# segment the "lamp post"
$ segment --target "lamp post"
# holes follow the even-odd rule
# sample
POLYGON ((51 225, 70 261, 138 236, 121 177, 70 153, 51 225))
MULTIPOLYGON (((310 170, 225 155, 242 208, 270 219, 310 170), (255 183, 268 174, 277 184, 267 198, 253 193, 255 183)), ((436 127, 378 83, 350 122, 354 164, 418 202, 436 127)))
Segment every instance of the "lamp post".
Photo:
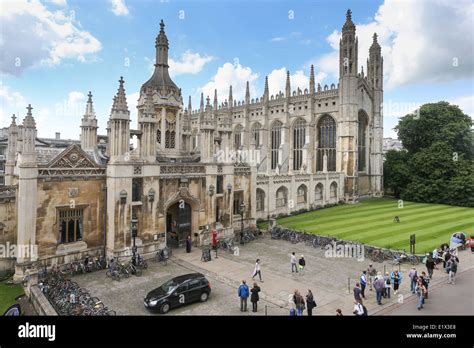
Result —
MULTIPOLYGON (((213 207, 213 202, 212 198, 214 194, 215 190, 214 184, 213 186, 212 183, 209 187, 208 192, 209 197, 210 195, 211 205, 211 212, 210 216, 212 217, 213 207)), ((216 237, 215 254, 215 258, 218 258, 217 253, 217 239, 216 237)), ((213 235, 214 233, 216 231, 213 231, 213 235)))
POLYGON ((132 254, 133 252, 132 261, 133 265, 136 265, 136 256, 137 248, 135 242, 135 238, 137 237, 138 227, 138 219, 134 218, 132 218, 131 221, 131 230, 133 241, 132 254))
POLYGON ((244 244, 243 240, 244 230, 244 218, 245 206, 246 208, 245 203, 242 202, 240 206, 241 224, 240 242, 240 244, 244 244))

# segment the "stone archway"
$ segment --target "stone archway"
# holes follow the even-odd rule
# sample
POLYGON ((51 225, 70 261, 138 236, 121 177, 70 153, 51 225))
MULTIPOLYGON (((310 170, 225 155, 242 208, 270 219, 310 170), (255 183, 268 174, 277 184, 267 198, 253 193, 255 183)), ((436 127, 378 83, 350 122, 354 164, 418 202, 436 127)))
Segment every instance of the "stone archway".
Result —
POLYGON ((171 247, 184 247, 187 236, 190 235, 194 239, 195 235, 198 231, 199 221, 199 215, 200 203, 198 199, 191 195, 187 187, 181 187, 178 191, 167 200, 163 207, 163 211, 165 219, 165 228, 167 245, 171 247))

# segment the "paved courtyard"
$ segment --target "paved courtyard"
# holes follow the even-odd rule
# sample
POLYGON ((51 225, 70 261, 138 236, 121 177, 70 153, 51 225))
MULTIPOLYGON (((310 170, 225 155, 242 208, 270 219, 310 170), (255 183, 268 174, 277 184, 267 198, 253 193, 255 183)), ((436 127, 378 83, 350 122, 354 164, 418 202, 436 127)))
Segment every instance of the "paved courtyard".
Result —
MULTIPOLYGON (((245 313, 245 315, 265 315, 265 307, 268 315, 288 315, 288 295, 298 288, 304 296, 308 288, 312 290, 318 306, 314 312, 315 315, 334 315, 336 308, 341 308, 345 315, 351 315, 353 306, 352 290, 362 270, 367 268, 369 260, 359 261, 353 258, 326 258, 324 250, 314 248, 301 243, 297 244, 279 240, 273 240, 268 235, 241 247, 239 257, 229 253, 219 252, 217 260, 213 251, 211 262, 201 262, 201 250, 195 247, 189 255, 182 250, 175 250, 172 258, 166 266, 150 261, 150 266, 141 277, 133 277, 116 282, 106 278, 104 271, 78 276, 74 279, 119 314, 142 315, 151 314, 143 307, 143 299, 148 292, 172 277, 196 271, 205 274, 211 282, 212 294, 208 302, 195 304, 173 310, 168 314, 175 315, 240 315, 237 288, 243 278, 250 285, 252 281, 251 277, 256 258, 261 260, 263 283, 258 282, 262 290, 258 313, 245 313), (290 255, 293 250, 299 258, 302 253, 306 260, 305 274, 291 274, 290 255)), ((389 312, 387 309, 397 305, 397 298, 382 301, 384 306, 378 306, 375 302, 375 293, 367 289, 365 303, 370 314, 389 312)), ((408 264, 401 267, 404 277, 400 291, 406 302, 411 296, 407 279, 408 264)), ((460 253, 461 262, 459 272, 473 267, 473 255, 466 251, 460 253)), ((388 263, 373 263, 377 270, 390 272, 394 267, 388 263)), ((432 285, 445 280, 445 275, 439 270, 435 270, 432 285)), ((419 271, 425 270, 424 264, 418 266, 419 271)))

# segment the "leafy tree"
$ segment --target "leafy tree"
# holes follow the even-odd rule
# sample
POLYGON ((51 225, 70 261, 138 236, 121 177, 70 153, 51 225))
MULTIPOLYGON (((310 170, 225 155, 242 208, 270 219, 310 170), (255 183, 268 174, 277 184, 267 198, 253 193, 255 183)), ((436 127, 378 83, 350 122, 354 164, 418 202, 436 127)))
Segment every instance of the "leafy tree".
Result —
POLYGON ((423 105, 417 113, 405 115, 398 123, 396 130, 405 150, 400 152, 392 151, 387 152, 384 167, 384 181, 385 187, 393 191, 397 198, 421 202, 438 203, 466 206, 474 206, 474 180, 473 145, 472 120, 457 107, 446 102, 435 103, 423 105))

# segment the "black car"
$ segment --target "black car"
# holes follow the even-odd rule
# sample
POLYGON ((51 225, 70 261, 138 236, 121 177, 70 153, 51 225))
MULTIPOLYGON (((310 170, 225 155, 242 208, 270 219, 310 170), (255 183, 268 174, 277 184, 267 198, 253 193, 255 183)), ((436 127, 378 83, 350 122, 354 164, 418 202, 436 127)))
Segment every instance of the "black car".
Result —
POLYGON ((211 291, 211 287, 210 283, 202 273, 193 273, 176 277, 164 283, 164 284, 148 293, 144 300, 144 304, 147 309, 160 311, 162 314, 167 313, 170 309, 198 301, 205 302, 209 298, 211 291))

